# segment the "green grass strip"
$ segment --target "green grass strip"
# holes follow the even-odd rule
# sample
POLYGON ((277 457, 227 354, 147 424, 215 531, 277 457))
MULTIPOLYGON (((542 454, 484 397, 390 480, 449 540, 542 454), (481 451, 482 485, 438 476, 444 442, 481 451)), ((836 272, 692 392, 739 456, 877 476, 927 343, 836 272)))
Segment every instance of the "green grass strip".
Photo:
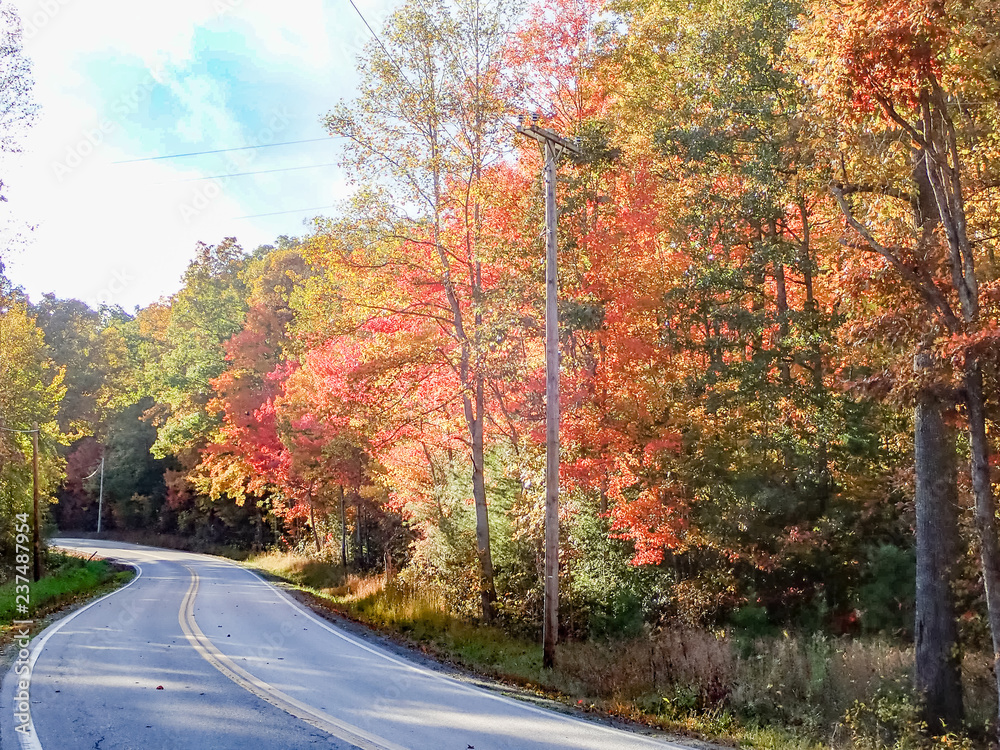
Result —
POLYGON ((0 628, 9 626, 13 620, 31 619, 56 607, 99 589, 112 580, 122 576, 126 579, 131 577, 131 573, 117 573, 108 562, 99 560, 87 561, 71 556, 54 553, 49 555, 46 575, 40 580, 29 584, 30 609, 27 615, 18 611, 16 580, 0 585, 0 628))

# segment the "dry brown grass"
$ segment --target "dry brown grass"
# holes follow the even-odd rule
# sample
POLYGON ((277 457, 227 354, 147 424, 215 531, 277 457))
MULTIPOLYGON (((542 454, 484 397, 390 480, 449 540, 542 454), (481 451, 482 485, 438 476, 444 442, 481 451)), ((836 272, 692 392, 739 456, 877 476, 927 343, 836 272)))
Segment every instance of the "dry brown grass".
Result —
POLYGON ((443 595, 433 587, 416 585, 395 577, 388 580, 385 574, 365 575, 346 574, 340 566, 312 559, 293 552, 272 551, 254 557, 248 562, 251 566, 271 573, 317 593, 375 625, 394 627, 418 621, 439 624, 449 619, 443 595))
POLYGON ((291 552, 270 551, 253 557, 247 561, 249 565, 284 578, 298 585, 319 591, 323 591, 343 585, 346 577, 339 567, 291 552))
MULTIPOLYGON (((317 590, 348 614, 373 625, 403 633, 449 659, 494 676, 560 693, 580 703, 677 730, 716 736, 738 736, 757 747, 848 747, 860 740, 855 726, 844 717, 887 707, 908 722, 907 700, 914 659, 913 649, 887 640, 787 634, 753 640, 727 633, 688 628, 665 628, 630 640, 603 642, 568 642, 560 645, 557 670, 542 670, 539 644, 517 639, 496 628, 486 628, 457 618, 449 611, 444 595, 432 586, 384 576, 346 576, 328 564, 324 574, 304 557, 274 553, 255 559, 254 564, 317 590)), ((966 655, 964 673, 967 711, 973 727, 985 727, 995 711, 995 696, 988 654, 966 655)))
POLYGON ((386 577, 382 575, 360 576, 350 574, 342 585, 326 589, 325 593, 332 597, 349 601, 354 601, 375 595, 384 590, 386 586, 386 577))
POLYGON ((568 643, 560 648, 560 671, 586 687, 592 696, 606 698, 629 699, 653 692, 668 691, 679 685, 695 689, 712 703, 725 698, 726 686, 731 683, 736 666, 728 640, 711 633, 692 629, 661 630, 653 636, 617 642, 594 642, 568 643))

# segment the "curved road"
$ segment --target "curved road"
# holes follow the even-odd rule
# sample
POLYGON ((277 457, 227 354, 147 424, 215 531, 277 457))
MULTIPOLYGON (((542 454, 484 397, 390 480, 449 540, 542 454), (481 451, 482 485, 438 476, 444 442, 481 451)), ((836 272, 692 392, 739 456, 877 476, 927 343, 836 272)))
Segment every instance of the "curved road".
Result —
POLYGON ((129 585, 55 623, 32 642, 29 732, 17 731, 14 710, 18 678, 11 669, 3 680, 0 737, 4 750, 94 748, 101 750, 360 748, 367 750, 646 750, 682 747, 536 707, 464 683, 365 642, 319 618, 255 574, 220 558, 107 541, 62 539, 60 546, 130 562, 141 572, 129 585))

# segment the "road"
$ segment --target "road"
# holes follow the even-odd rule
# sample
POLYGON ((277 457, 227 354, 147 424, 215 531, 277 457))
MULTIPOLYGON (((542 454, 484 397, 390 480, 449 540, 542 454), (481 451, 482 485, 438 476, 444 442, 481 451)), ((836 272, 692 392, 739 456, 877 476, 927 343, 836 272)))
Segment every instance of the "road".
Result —
POLYGON ((4 750, 143 749, 265 750, 271 748, 361 748, 365 750, 649 750, 682 747, 537 707, 438 673, 333 626, 254 574, 221 558, 99 540, 60 540, 58 545, 135 564, 140 573, 129 585, 53 624, 33 641, 28 733, 15 731, 14 705, 17 677, 10 670, 3 681, 0 735, 4 750))

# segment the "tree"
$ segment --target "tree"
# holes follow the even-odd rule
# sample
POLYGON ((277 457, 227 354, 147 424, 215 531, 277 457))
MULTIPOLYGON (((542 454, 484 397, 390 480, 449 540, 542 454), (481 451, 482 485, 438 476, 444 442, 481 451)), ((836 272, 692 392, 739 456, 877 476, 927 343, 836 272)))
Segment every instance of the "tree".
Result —
MULTIPOLYGON (((63 462, 55 449, 61 438, 55 418, 65 392, 60 371, 55 368, 47 356, 42 332, 37 326, 24 296, 9 287, 0 264, 0 351, 4 352, 0 360, 0 565, 9 566, 14 559, 15 514, 30 512, 32 491, 31 436, 26 432, 36 421, 40 426, 40 490, 43 497, 51 496, 61 478, 63 462)), ((6 577, 11 571, 8 567, 0 568, 0 576, 6 577)))
POLYGON ((201 452, 201 463, 191 475, 195 488, 215 501, 226 496, 242 507, 249 500, 254 511, 258 543, 262 542, 264 505, 270 502, 271 511, 281 514, 296 511, 295 506, 311 499, 310 484, 302 482, 292 467, 293 457, 282 438, 282 417, 276 406, 277 399, 283 394, 288 377, 296 368, 295 361, 286 359, 290 342, 289 333, 296 314, 290 305, 295 290, 300 287, 309 274, 299 249, 292 241, 286 241, 277 249, 267 246, 259 248, 249 262, 244 276, 247 283, 247 311, 242 327, 225 342, 225 370, 211 381, 214 396, 208 404, 208 412, 222 421, 212 440, 201 452))
POLYGON ((989 621, 996 658, 1000 658, 1000 551, 991 478, 984 371, 996 334, 994 243, 995 200, 988 191, 1000 154, 981 145, 995 137, 998 116, 995 59, 987 40, 996 23, 984 6, 904 0, 887 4, 858 0, 837 6, 809 5, 810 19, 802 30, 800 54, 807 59, 820 111, 832 126, 830 190, 840 209, 849 249, 874 256, 868 263, 905 284, 893 294, 901 333, 897 341, 908 346, 893 375, 901 382, 912 381, 912 357, 916 356, 917 426, 918 580, 917 685, 924 696, 928 723, 934 730, 955 725, 961 718, 961 696, 947 588, 930 582, 949 578, 955 537, 948 466, 951 452, 942 419, 952 386, 964 413, 970 449, 971 475, 989 621))
MULTIPOLYGON (((38 109, 32 98, 33 82, 30 61, 23 55, 21 23, 16 11, 9 2, 0 7, 0 155, 19 152, 22 139, 28 127, 33 123, 38 109)), ((0 176, 0 201, 6 202, 7 198, 3 195, 4 181, 0 176)))
MULTIPOLYGON (((660 455, 661 467, 688 503, 686 543, 674 548, 696 571, 718 571, 722 579, 740 575, 740 594, 784 610, 806 609, 819 600, 831 610, 847 610, 851 549, 842 549, 842 516, 856 512, 857 499, 832 480, 852 458, 843 439, 847 414, 856 404, 849 394, 839 394, 831 376, 837 363, 835 291, 820 272, 832 244, 816 228, 816 173, 797 81, 781 60, 800 8, 796 3, 714 0, 692 3, 652 0, 621 4, 628 32, 609 56, 607 88, 616 92, 613 142, 633 165, 641 158, 658 181, 649 212, 657 217, 653 229, 641 224, 640 235, 653 231, 663 275, 652 304, 658 323, 643 339, 670 366, 659 393, 666 424, 660 429, 680 436, 677 456, 660 455), (835 558, 846 562, 833 576, 820 549, 836 549, 835 558)), ((626 527, 643 528, 642 518, 670 517, 652 503, 644 513, 630 514, 626 527)), ((667 541, 677 532, 663 526, 667 541)))
POLYGON ((215 246, 199 243, 196 257, 185 272, 183 288, 171 299, 165 330, 160 331, 162 355, 149 363, 153 394, 165 409, 158 417, 158 437, 153 449, 155 455, 175 454, 191 469, 198 463, 196 452, 210 440, 220 420, 206 408, 213 395, 212 381, 226 369, 224 343, 242 327, 246 308, 246 287, 242 274, 248 257, 234 238, 227 238, 215 246))
POLYGON ((341 259, 356 270, 392 266, 407 277, 419 295, 402 300, 381 281, 350 302, 373 317, 420 319, 426 333, 434 329, 451 342, 438 348, 441 364, 454 371, 467 434, 476 517, 483 620, 492 621, 496 597, 484 474, 487 375, 484 366, 488 308, 480 193, 485 171, 502 153, 505 95, 502 65, 509 11, 505 3, 492 4, 487 10, 477 2, 460 2, 451 7, 440 2, 409 3, 391 17, 382 35, 385 46, 370 44, 359 66, 362 78, 359 96, 353 107, 342 104, 324 119, 330 134, 349 138, 345 165, 364 187, 356 202, 359 212, 339 226, 341 259))
MULTIPOLYGON (((133 374, 125 339, 109 308, 104 313, 92 310, 84 303, 77 300, 60 300, 48 293, 34 308, 38 323, 44 332, 49 357, 63 372, 67 394, 60 404, 59 423, 63 432, 73 437, 101 432, 104 422, 112 412, 133 403, 137 398, 133 374)), ((127 315, 119 310, 119 320, 127 323, 127 315)))

